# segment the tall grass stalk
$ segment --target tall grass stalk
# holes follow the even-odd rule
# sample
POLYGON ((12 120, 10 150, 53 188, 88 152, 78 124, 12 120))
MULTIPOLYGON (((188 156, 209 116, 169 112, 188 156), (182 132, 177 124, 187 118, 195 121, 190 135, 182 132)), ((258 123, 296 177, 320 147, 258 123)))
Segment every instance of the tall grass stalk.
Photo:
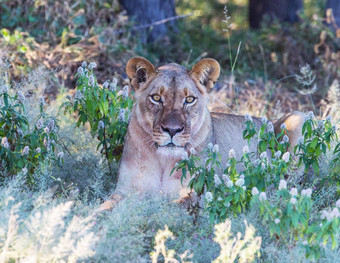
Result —
POLYGON ((240 40, 234 62, 232 56, 230 34, 229 29, 231 26, 229 23, 229 21, 231 17, 229 16, 228 15, 228 10, 226 5, 223 12, 225 17, 225 19, 221 21, 227 25, 227 28, 223 29, 223 31, 227 33, 228 47, 229 52, 229 56, 231 71, 231 75, 233 80, 232 82, 232 86, 235 96, 236 108, 238 108, 238 96, 234 83, 233 85, 234 79, 234 71, 238 57, 239 55, 242 42, 240 40))

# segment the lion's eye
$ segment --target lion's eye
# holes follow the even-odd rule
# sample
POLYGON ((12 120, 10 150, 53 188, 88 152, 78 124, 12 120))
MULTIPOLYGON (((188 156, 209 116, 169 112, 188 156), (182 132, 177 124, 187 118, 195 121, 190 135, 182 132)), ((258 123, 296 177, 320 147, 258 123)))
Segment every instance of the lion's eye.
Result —
POLYGON ((191 96, 187 97, 186 96, 185 102, 188 104, 190 104, 194 102, 196 98, 191 96))
POLYGON ((153 101, 159 103, 157 102, 161 102, 161 96, 157 94, 153 94, 152 96, 151 94, 151 98, 153 101))

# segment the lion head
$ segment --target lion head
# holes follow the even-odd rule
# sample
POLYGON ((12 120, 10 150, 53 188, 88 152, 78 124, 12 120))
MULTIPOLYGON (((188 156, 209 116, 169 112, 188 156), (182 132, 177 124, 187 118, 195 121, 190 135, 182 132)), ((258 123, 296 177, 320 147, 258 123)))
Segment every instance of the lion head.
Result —
POLYGON ((210 114, 207 108, 208 94, 212 89, 220 73, 220 67, 217 61, 209 58, 201 60, 189 71, 184 67, 174 63, 168 64, 160 67, 156 69, 149 61, 141 57, 134 57, 128 61, 126 68, 127 74, 131 82, 131 86, 134 91, 134 109, 135 115, 140 126, 149 135, 148 141, 152 147, 156 147, 158 152, 174 155, 182 154, 192 148, 196 148, 201 142, 198 135, 205 123, 205 119, 210 114))

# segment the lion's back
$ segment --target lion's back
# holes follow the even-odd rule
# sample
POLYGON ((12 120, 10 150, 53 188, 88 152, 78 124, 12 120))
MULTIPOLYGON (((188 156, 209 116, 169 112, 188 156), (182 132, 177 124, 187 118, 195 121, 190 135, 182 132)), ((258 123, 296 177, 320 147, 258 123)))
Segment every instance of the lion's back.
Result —
MULTIPOLYGON (((247 140, 243 139, 244 121, 244 116, 229 114, 211 112, 212 119, 213 125, 213 143, 219 144, 219 147, 223 163, 227 160, 229 151, 234 148, 236 155, 236 159, 240 159, 243 154, 243 147, 248 145, 251 152, 256 152, 257 141, 254 137, 251 141, 249 146, 247 140)), ((259 126, 262 124, 259 118, 253 118, 254 123, 259 126)))

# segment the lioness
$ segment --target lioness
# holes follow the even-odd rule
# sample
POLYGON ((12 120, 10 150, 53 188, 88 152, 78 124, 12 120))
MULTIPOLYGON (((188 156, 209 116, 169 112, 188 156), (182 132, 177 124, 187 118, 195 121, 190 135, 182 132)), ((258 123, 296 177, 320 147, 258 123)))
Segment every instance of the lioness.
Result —
MULTIPOLYGON (((193 151, 200 153, 208 143, 218 144, 223 162, 227 159, 229 150, 234 149, 238 157, 242 157, 242 149, 247 143, 242 136, 244 117, 235 115, 212 113, 207 109, 208 96, 220 74, 220 66, 216 60, 208 58, 201 60, 189 71, 184 67, 174 63, 165 65, 156 69, 147 59, 140 57, 134 57, 127 62, 126 70, 134 95, 135 102, 132 110, 119 171, 119 177, 116 189, 110 200, 105 202, 101 207, 102 210, 110 209, 121 199, 126 195, 137 192, 142 193, 156 193, 160 192, 173 195, 184 195, 188 193, 185 182, 181 184, 181 172, 179 171, 169 176, 175 164, 183 157, 193 151)), ((275 130, 279 129, 280 125, 284 122, 288 128, 291 145, 295 145, 300 136, 303 122, 303 113, 295 112, 284 116, 274 124, 275 130)), ((256 151, 257 141, 253 140, 250 146, 250 151, 256 151)), ((260 118, 252 118, 255 124, 260 125, 260 118)))

